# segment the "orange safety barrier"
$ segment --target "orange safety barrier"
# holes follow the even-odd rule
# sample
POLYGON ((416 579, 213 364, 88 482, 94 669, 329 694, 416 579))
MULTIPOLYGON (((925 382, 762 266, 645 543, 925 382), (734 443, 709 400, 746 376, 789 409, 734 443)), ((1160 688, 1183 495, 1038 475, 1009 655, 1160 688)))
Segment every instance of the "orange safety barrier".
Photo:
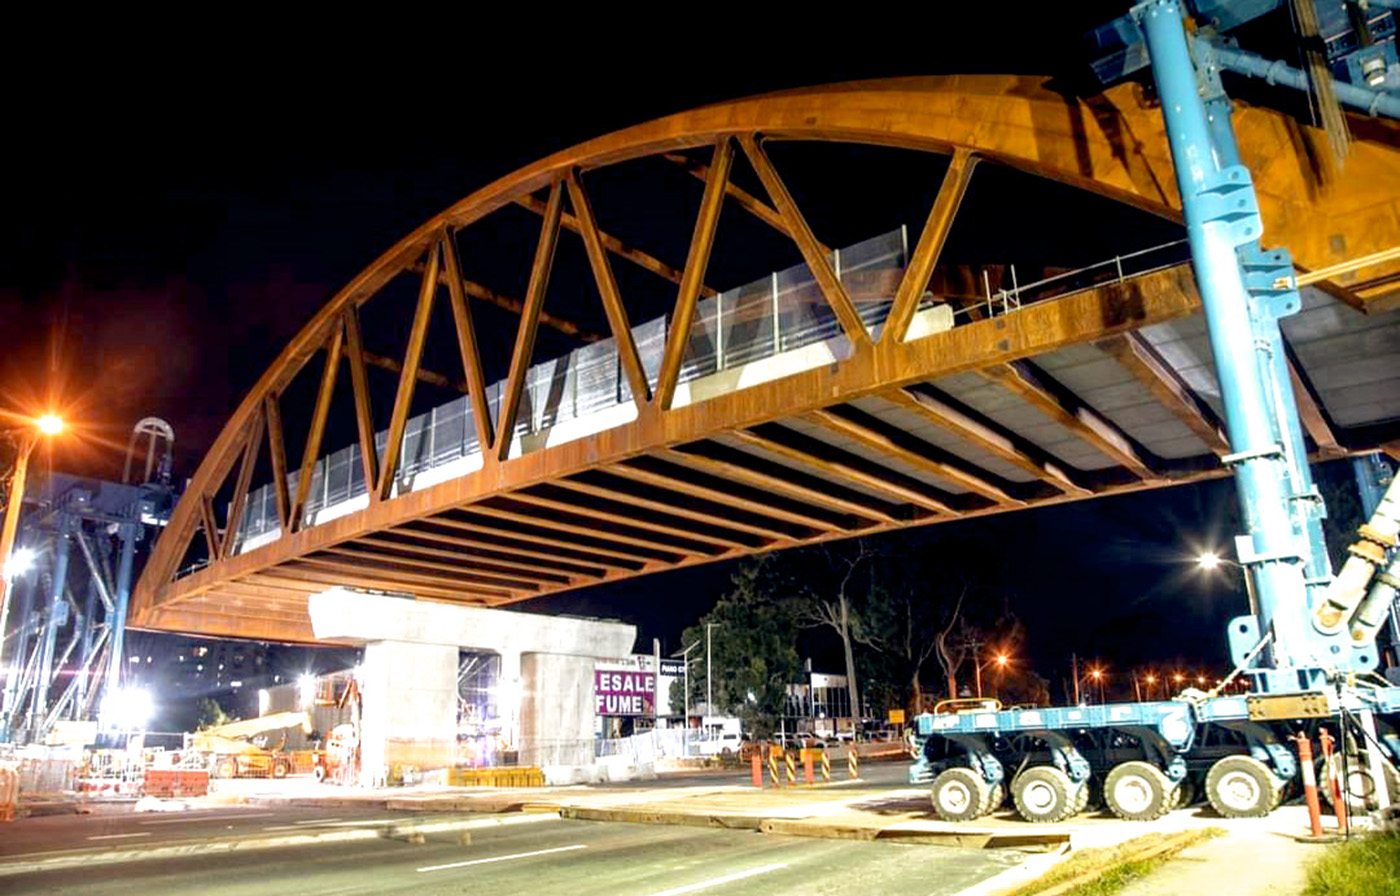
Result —
POLYGON ((1299 732, 1294 738, 1298 754, 1306 804, 1308 809, 1312 837, 1319 837, 1323 835, 1320 806, 1315 777, 1314 760, 1310 740, 1306 734, 1299 732))
POLYGON ((19 775, 18 768, 12 763, 0 765, 0 821, 13 821, 17 811, 19 796, 19 775))
POLYGON ((178 797, 203 796, 208 793, 209 783, 209 774, 207 770, 183 769, 161 769, 147 768, 144 773, 142 789, 143 795, 159 797, 178 797))

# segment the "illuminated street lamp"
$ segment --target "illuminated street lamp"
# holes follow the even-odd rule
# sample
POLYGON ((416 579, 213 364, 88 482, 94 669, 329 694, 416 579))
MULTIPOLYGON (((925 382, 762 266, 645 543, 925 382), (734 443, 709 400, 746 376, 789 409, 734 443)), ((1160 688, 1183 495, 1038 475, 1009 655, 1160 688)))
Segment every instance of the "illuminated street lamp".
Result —
POLYGON ((1251 614, 1258 616, 1257 600, 1255 595, 1253 582, 1248 569, 1238 562, 1225 558, 1212 551, 1203 551, 1196 556, 1195 561, 1199 569, 1209 574, 1223 566, 1229 566, 1239 568, 1243 575, 1251 614))
POLYGON ((32 425, 20 431, 19 446, 0 530, 0 668, 3 668, 3 637, 8 619, 9 597, 12 579, 23 572, 33 561, 33 551, 14 551, 14 545, 26 483, 29 458, 42 436, 53 436, 63 430, 63 420, 52 414, 47 414, 32 421, 32 425))
POLYGON ((1098 686, 1100 699, 1101 704, 1105 702, 1104 693, 1104 680, 1106 676, 1103 670, 1099 667, 1095 667, 1090 670, 1088 674, 1089 678, 1093 680, 1098 686))
MULTIPOLYGON (((1010 657, 1004 652, 999 651, 984 662, 975 662, 975 678, 976 696, 980 699, 983 695, 981 673, 983 668, 994 664, 1001 673, 1010 662, 1010 657)), ((973 660, 977 658, 976 653, 973 660)))

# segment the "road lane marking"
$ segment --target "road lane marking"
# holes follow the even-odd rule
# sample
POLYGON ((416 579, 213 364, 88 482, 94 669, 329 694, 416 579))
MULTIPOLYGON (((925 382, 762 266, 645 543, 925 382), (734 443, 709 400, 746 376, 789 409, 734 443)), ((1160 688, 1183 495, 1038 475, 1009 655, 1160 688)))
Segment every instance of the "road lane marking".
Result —
POLYGON ((276 813, 253 813, 247 814, 216 816, 185 816, 177 818, 143 821, 142 825, 189 824, 194 822, 215 821, 226 821, 275 817, 276 813))
POLYGON ((677 896, 751 877, 789 867, 787 863, 775 863, 701 882, 670 889, 653 894, 651 896, 677 896))
POLYGON ((151 836, 151 832, 139 832, 135 833, 127 833, 89 836, 87 839, 92 840, 106 840, 121 839, 139 837, 151 836))
POLYGON ((293 824, 297 826, 325 824, 337 823, 341 821, 340 817, 334 817, 330 818, 299 821, 293 824))
POLYGON ((498 862, 554 853, 583 849, 587 848, 585 844, 574 845, 528 852, 466 861, 418 868, 417 872, 427 872, 468 866, 498 862))

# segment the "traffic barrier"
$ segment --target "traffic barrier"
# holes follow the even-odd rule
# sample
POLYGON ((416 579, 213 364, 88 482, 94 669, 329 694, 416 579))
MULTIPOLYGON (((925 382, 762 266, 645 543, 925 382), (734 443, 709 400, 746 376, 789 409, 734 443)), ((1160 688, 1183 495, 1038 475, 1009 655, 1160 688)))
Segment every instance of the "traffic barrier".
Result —
POLYGON ((15 820, 19 798, 19 771, 17 765, 13 763, 0 763, 0 822, 9 822, 15 820))
POLYGON ((1309 815, 1312 837, 1321 837, 1323 833, 1320 807, 1316 783, 1312 749, 1308 735, 1300 732, 1294 738, 1298 754, 1306 803, 1309 815))
POLYGON ((1324 765, 1327 770, 1330 789, 1333 797, 1333 803, 1338 825, 1338 833, 1345 835, 1349 832, 1348 812, 1343 791, 1343 783, 1340 779, 1333 749, 1334 741, 1327 729, 1323 727, 1318 730, 1324 758, 1324 765))
POLYGON ((794 751, 785 751, 784 755, 786 775, 786 786, 793 787, 796 783, 796 755, 794 751))
POLYGON ((857 780, 860 778, 859 765, 859 758, 854 743, 848 745, 848 751, 847 755, 849 775, 850 779, 857 780))
POLYGON ((762 762, 760 754, 761 751, 755 750, 751 756, 751 775, 752 785, 756 788, 762 789, 763 785, 763 775, 762 762))
POLYGON ((831 779, 831 765, 829 753, 824 746, 820 753, 820 765, 822 778, 825 783, 830 783, 831 779))
POLYGON ((804 748, 802 751, 802 759, 805 783, 809 786, 814 785, 814 750, 810 748, 804 748))
POLYGON ((775 788, 781 787, 781 780, 779 776, 778 765, 778 760, 782 753, 782 748, 770 744, 768 756, 768 765, 770 776, 772 783, 775 788))

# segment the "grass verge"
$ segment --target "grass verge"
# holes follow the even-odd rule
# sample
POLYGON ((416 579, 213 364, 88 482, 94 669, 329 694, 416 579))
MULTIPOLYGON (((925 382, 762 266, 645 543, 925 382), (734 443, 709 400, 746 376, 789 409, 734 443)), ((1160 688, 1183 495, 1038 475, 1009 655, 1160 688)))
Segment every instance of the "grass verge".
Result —
POLYGON ((1119 891, 1129 883, 1146 876, 1181 850, 1226 833, 1223 829, 1211 827, 1190 832, 1186 835, 1154 833, 1141 836, 1109 848, 1090 849, 1079 852, 1057 865, 1044 875, 1014 891, 1010 896, 1029 896, 1053 891, 1059 896, 1108 896, 1119 891), (1164 850, 1143 858, 1135 857, 1159 849, 1164 850))
POLYGON ((1309 867, 1305 896, 1384 896, 1388 894, 1400 894, 1400 834, 1389 833, 1353 839, 1330 848, 1309 867))

